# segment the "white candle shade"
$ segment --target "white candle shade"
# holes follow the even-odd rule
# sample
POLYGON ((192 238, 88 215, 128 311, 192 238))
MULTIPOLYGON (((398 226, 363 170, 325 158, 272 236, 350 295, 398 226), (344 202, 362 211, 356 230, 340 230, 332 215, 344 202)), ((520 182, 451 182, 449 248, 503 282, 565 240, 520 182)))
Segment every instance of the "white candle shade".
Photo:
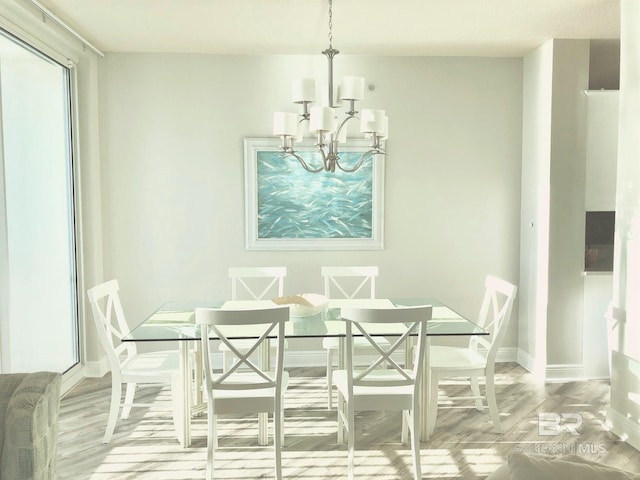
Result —
POLYGON ((283 112, 275 112, 273 116, 273 135, 278 136, 288 135, 293 136, 298 136, 298 123, 297 114, 293 113, 283 112))
POLYGON ((361 122, 360 129, 362 133, 372 133, 374 132, 380 134, 384 133, 387 128, 386 125, 386 116, 384 110, 377 110, 363 109, 361 113, 361 122))
POLYGON ((364 97, 364 83, 365 79, 362 77, 358 77, 348 76, 343 78, 341 86, 341 94, 340 98, 344 100, 362 100, 364 97))
POLYGON ((315 83, 314 79, 303 78, 301 79, 297 79, 293 81, 292 97, 293 103, 314 102, 315 100, 315 83))
POLYGON ((319 132, 317 131, 327 132, 333 130, 334 120, 334 112, 332 108, 321 106, 312 106, 310 113, 310 121, 309 130, 312 132, 319 132))

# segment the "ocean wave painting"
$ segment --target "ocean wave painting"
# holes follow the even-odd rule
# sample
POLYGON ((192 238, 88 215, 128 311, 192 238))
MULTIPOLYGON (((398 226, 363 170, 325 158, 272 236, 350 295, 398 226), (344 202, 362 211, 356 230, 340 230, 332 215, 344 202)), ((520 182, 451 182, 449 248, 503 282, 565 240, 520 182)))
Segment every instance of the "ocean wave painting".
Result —
MULTIPOLYGON (((348 173, 337 170, 333 173, 328 172, 310 173, 303 169, 297 160, 272 150, 256 151, 257 195, 257 235, 259 239, 370 239, 374 236, 373 219, 374 158, 367 159, 357 172, 348 173)), ((340 161, 345 165, 354 165, 362 152, 343 152, 340 161)), ((311 165, 319 165, 321 161, 318 152, 304 152, 305 159, 311 165)))

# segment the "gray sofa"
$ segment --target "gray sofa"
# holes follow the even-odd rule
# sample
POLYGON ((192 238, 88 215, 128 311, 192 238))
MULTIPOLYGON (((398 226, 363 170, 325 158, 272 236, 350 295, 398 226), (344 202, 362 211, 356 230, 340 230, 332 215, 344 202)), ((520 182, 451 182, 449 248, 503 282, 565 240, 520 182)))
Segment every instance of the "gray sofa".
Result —
POLYGON ((545 455, 513 453, 509 457, 507 462, 485 480, 571 480, 575 479, 586 480, 640 480, 640 475, 620 470, 576 455, 558 456, 549 456, 545 455))
POLYGON ((61 377, 59 373, 45 372, 34 373, 0 374, 0 480, 47 480, 55 478, 57 446, 57 438, 61 377))

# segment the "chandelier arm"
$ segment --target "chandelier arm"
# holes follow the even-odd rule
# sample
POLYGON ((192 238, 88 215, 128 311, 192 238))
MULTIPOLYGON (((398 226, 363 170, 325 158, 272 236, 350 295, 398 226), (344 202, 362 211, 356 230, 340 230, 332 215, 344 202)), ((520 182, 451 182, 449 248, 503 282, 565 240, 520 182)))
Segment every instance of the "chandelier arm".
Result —
POLYGON ((302 167, 307 171, 313 173, 317 173, 325 169, 324 162, 319 168, 315 169, 310 167, 302 157, 295 152, 293 151, 285 151, 287 152, 282 152, 283 156, 290 156, 298 160, 302 167))
POLYGON ((358 112, 352 111, 348 112, 345 112, 347 115, 340 123, 337 129, 336 128, 335 137, 336 139, 339 138, 340 133, 348 121, 354 118, 359 118, 354 114, 358 112))
POLYGON ((331 158, 333 157, 332 146, 332 140, 328 145, 324 143, 320 142, 316 146, 318 147, 318 151, 322 157, 323 169, 326 171, 331 171, 331 158), (329 151, 328 153, 324 150, 329 146, 329 151))
POLYGON ((373 156, 378 154, 385 155, 384 151, 380 149, 372 149, 362 154, 355 166, 352 168, 347 168, 342 166, 339 161, 336 161, 336 164, 341 171, 348 173, 352 173, 358 170, 363 163, 365 161, 369 158, 373 156))

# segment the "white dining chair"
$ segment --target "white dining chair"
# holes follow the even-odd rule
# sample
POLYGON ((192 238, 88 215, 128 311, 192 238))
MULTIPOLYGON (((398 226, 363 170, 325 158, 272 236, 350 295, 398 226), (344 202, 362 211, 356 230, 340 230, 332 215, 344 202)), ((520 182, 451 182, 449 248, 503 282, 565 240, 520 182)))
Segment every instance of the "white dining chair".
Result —
POLYGON ((406 444, 408 433, 410 433, 415 480, 421 479, 420 448, 419 438, 421 410, 420 405, 421 383, 427 346, 426 327, 432 315, 432 306, 416 306, 416 307, 370 308, 346 307, 342 308, 341 316, 346 325, 346 369, 334 371, 333 380, 338 392, 338 443, 343 443, 345 430, 347 434, 348 458, 348 479, 354 479, 355 430, 355 412, 376 410, 391 411, 402 411, 401 441, 406 444), (406 327, 405 332, 386 347, 382 347, 371 333, 372 325, 393 324, 406 327), (417 336, 416 353, 412 369, 408 370, 396 362, 392 355, 403 346, 411 334, 417 336), (354 360, 357 339, 362 339, 369 343, 371 349, 377 352, 376 359, 365 367, 357 367, 354 360), (388 368, 377 368, 386 363, 388 368))
MULTIPOLYGON (((378 272, 378 266, 322 266, 321 270, 324 286, 324 295, 328 298, 333 299, 376 298, 376 279, 378 272)), ((323 339, 323 347, 326 351, 326 372, 327 406, 330 411, 333 407, 333 385, 332 378, 334 367, 334 354, 339 351, 339 338, 328 337, 323 339)), ((355 347, 359 354, 372 352, 369 345, 365 340, 357 338, 355 347)), ((389 347, 389 343, 384 337, 378 337, 376 341, 381 345, 389 347)))
POLYGON ((496 356, 507 331, 517 290, 516 286, 502 279, 489 275, 485 281, 485 291, 478 317, 477 324, 489 332, 489 336, 481 335, 471 336, 467 347, 459 347, 431 345, 429 358, 430 376, 429 436, 435 429, 438 406, 438 391, 439 379, 446 377, 462 377, 469 378, 472 396, 447 397, 447 401, 456 400, 474 400, 476 408, 481 412, 484 408, 483 400, 486 401, 495 432, 502 433, 497 405, 494 380, 496 356), (485 396, 480 393, 479 376, 485 377, 485 396))
MULTIPOLYGON (((284 289, 284 279, 287 274, 287 267, 229 267, 228 274, 231 281, 231 300, 261 300, 276 297, 282 297, 284 289)), ((223 369, 227 369, 229 360, 229 348, 223 343, 219 345, 219 350, 222 354, 222 361, 223 369)), ((246 351, 251 342, 240 339, 235 341, 235 347, 246 351)))
POLYGON ((191 394, 181 389, 179 356, 178 351, 161 351, 138 353, 136 347, 136 342, 122 342, 121 339, 130 332, 119 297, 119 282, 114 279, 91 288, 87 292, 100 342, 107 356, 111 372, 112 388, 109 416, 103 440, 105 444, 110 442, 115 428, 120 407, 122 407, 121 419, 127 419, 132 407, 148 407, 155 404, 133 402, 138 385, 171 385, 173 421, 178 437, 180 437, 182 417, 180 405, 184 400, 183 396, 191 394), (122 384, 126 384, 125 398, 122 400, 122 384))
POLYGON ((284 332, 285 323, 289 318, 289 306, 278 306, 271 308, 240 310, 210 309, 196 308, 196 323, 201 327, 201 347, 207 404, 208 422, 207 447, 207 479, 213 479, 215 451, 218 447, 217 422, 218 415, 229 414, 248 414, 271 413, 273 417, 273 430, 276 479, 282 479, 281 457, 282 443, 284 439, 283 421, 284 415, 283 396, 288 384, 288 373, 283 370, 284 332), (210 359, 212 338, 216 338, 226 345, 235 360, 225 372, 215 374, 212 369, 210 359), (264 342, 269 342, 269 337, 275 337, 276 358, 274 370, 268 370, 251 360, 251 355, 259 349, 264 342), (246 335, 247 331, 256 336, 245 351, 238 349, 233 338, 239 335, 246 335))

